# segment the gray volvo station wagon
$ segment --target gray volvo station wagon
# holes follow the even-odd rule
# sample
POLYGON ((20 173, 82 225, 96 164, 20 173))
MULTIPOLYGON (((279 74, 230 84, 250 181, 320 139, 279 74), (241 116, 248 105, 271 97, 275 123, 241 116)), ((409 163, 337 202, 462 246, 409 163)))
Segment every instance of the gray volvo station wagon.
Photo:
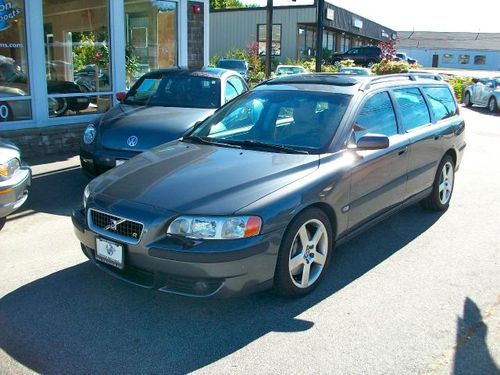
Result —
POLYGON ((270 80, 227 104, 181 139, 161 145, 94 179, 85 189, 82 206, 73 212, 74 229, 86 256, 104 271, 133 284, 166 292, 200 297, 237 295, 273 287, 284 296, 302 296, 314 289, 324 276, 332 257, 334 247, 407 205, 420 202, 428 209, 442 211, 447 209, 452 195, 455 175, 465 148, 464 133, 465 125, 449 85, 442 81, 408 75, 375 77, 311 74, 284 77, 270 80))

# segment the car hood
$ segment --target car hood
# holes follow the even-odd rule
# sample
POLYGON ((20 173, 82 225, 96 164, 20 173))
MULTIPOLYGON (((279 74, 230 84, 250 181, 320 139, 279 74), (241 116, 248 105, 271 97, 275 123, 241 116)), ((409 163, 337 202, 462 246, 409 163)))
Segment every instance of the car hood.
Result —
POLYGON ((90 187, 93 196, 98 200, 101 193, 104 201, 113 202, 130 201, 184 214, 217 215, 228 215, 291 183, 307 176, 319 167, 319 155, 312 155, 276 153, 203 145, 174 141, 139 155, 122 165, 109 171, 92 181, 90 187))
POLYGON ((179 138, 183 135, 197 122, 203 120, 214 112, 216 109, 190 108, 164 107, 154 106, 136 106, 120 104, 114 107, 103 116, 98 128, 101 145, 105 148, 141 152, 162 144, 179 138), (136 136, 138 140, 136 145, 132 147, 126 143, 130 136, 136 136))

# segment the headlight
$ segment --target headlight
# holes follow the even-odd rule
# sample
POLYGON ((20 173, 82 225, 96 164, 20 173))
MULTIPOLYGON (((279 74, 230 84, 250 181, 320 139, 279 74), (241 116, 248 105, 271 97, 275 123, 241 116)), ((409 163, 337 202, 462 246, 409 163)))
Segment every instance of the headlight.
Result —
POLYGON ((20 163, 19 159, 15 158, 12 158, 14 159, 10 159, 7 163, 4 163, 0 164, 0 177, 9 178, 20 168, 20 163))
POLYGON ((171 223, 167 231, 168 234, 179 235, 185 237, 197 239, 236 239, 250 237, 260 234, 262 222, 260 218, 256 216, 220 217, 202 217, 180 216, 171 223))
POLYGON ((94 125, 93 124, 89 124, 86 128, 83 135, 83 140, 86 145, 90 144, 94 141, 96 134, 96 129, 94 125))
POLYGON ((86 210, 87 201, 90 194, 90 192, 89 185, 87 185, 84 190, 83 197, 83 205, 86 210))

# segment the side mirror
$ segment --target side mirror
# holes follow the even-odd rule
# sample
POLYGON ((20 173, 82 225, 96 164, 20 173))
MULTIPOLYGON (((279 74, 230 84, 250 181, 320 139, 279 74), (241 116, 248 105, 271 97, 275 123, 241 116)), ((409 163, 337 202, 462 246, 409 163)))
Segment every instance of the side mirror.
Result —
POLYGON ((119 92, 117 93, 116 94, 116 99, 121 102, 125 99, 126 93, 127 92, 119 92))
POLYGON ((479 79, 475 78, 473 78, 472 81, 474 83, 478 83, 479 81, 479 79))
POLYGON ((249 66, 248 69, 249 73, 250 72, 254 71, 254 67, 253 66, 249 66))
POLYGON ((378 134, 371 135, 367 135, 363 136, 356 142, 356 146, 357 150, 375 150, 384 149, 389 147, 389 138, 386 136, 378 134))

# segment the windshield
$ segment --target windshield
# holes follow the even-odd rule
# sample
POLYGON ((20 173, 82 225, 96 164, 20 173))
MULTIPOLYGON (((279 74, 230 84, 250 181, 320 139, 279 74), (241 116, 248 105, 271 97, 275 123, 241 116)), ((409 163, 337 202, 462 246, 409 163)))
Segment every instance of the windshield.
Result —
POLYGON ((142 78, 134 85, 127 95, 124 101, 125 104, 153 106, 174 107, 201 108, 218 108, 220 105, 220 82, 218 78, 190 75, 186 76, 174 75, 149 75, 142 78))
POLYGON ((226 60, 220 60, 217 65, 219 67, 225 69, 235 70, 236 69, 242 70, 246 70, 246 65, 244 61, 226 60))
POLYGON ((306 151, 312 153, 318 153, 330 143, 339 125, 351 98, 350 95, 293 90, 271 91, 257 90, 244 95, 227 105, 193 131, 188 138, 196 138, 205 142, 213 142, 244 146, 259 145, 283 146, 282 152, 285 148, 306 151))

